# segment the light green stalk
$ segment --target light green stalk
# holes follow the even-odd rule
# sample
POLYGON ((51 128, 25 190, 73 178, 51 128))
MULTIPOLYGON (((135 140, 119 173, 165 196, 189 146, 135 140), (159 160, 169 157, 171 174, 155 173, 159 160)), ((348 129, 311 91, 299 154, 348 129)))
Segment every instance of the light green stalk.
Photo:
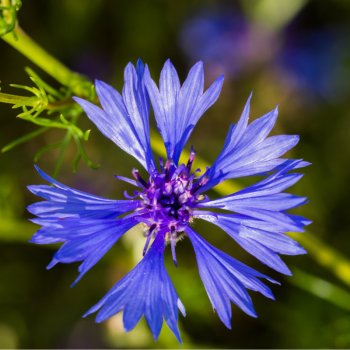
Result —
POLYGON ((41 47, 33 40, 16 24, 14 31, 3 36, 2 39, 34 63, 64 86, 71 90, 74 95, 76 95, 90 99, 93 94, 93 85, 87 78, 77 73, 73 72, 41 47))
POLYGON ((350 293, 346 290, 335 285, 323 279, 295 268, 293 268, 293 276, 290 280, 291 283, 301 289, 307 292, 331 303, 348 311, 350 311, 350 293))

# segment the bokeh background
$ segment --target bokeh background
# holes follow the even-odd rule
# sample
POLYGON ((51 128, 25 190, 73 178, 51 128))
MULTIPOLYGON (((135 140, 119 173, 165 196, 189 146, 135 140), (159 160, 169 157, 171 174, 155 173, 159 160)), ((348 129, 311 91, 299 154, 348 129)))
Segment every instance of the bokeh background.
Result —
MULTIPOLYGON (((185 348, 350 348, 350 264, 350 217, 349 213, 350 151, 350 2, 346 0, 320 1, 295 0, 199 1, 136 0, 130 1, 84 0, 24 0, 18 16, 23 29, 45 48, 71 68, 90 77, 104 80, 122 88, 124 65, 140 57, 149 64, 155 77, 165 60, 170 57, 181 77, 185 77, 190 66, 198 60, 204 60, 208 85, 218 74, 225 74, 225 82, 221 97, 200 122, 191 139, 199 155, 210 162, 218 154, 229 125, 237 120, 250 91, 254 92, 252 104, 252 118, 257 117, 279 104, 280 114, 274 133, 301 134, 301 142, 290 155, 312 162, 301 182, 292 189, 294 193, 308 196, 311 202, 297 212, 312 219, 309 244, 310 255, 284 258, 294 272, 294 277, 278 276, 237 247, 225 234, 206 225, 196 224, 196 228, 211 242, 253 267, 268 274, 282 282, 281 286, 272 286, 277 301, 266 300, 258 295, 252 295, 260 318, 252 319, 233 306, 233 330, 227 330, 212 310, 199 278, 191 246, 185 239, 178 246, 179 269, 174 268, 167 255, 167 267, 179 294, 187 309, 187 317, 179 320, 185 348)), ((155 344, 144 320, 129 334, 123 333, 120 314, 102 324, 95 324, 92 318, 82 319, 81 315, 139 260, 144 239, 131 234, 126 236, 74 289, 68 288, 77 275, 76 265, 60 265, 49 271, 45 269, 54 251, 53 247, 36 246, 26 243, 37 227, 28 222, 26 206, 37 199, 26 190, 26 185, 43 182, 33 169, 33 156, 40 148, 63 137, 58 131, 51 131, 0 156, 0 348, 127 348, 180 347, 165 325, 159 340, 155 344)), ((82 163, 74 175, 70 164, 74 154, 74 144, 68 151, 57 179, 73 187, 112 198, 123 195, 124 186, 113 178, 116 173, 127 176, 136 163, 103 137, 85 117, 78 122, 85 129, 92 129, 86 152, 101 166, 95 171, 82 163)), ((23 67, 36 67, 7 44, 0 40, 0 75, 2 91, 11 92, 10 83, 29 84, 23 67)), ((7 105, 0 105, 0 147, 34 129, 32 124, 16 119, 16 112, 7 105)), ((45 171, 52 173, 58 154, 53 151, 41 157, 39 164, 45 171)), ((47 81, 57 84, 36 68, 47 81)))

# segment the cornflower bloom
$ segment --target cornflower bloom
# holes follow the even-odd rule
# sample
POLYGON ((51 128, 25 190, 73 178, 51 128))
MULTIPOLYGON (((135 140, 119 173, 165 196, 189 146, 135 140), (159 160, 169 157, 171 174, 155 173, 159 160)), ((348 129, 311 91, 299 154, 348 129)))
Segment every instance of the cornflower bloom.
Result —
POLYGON ((289 172, 309 164, 301 160, 290 160, 279 157, 298 143, 299 136, 268 136, 277 119, 277 108, 248 125, 250 96, 238 122, 230 127, 223 149, 211 167, 207 168, 202 174, 191 170, 196 154, 192 148, 187 163, 179 164, 180 155, 195 125, 206 110, 218 99, 223 83, 223 76, 216 79, 204 93, 203 89, 204 81, 203 65, 200 61, 192 67, 185 81, 181 86, 176 70, 168 59, 161 72, 159 86, 152 80, 148 68, 139 61, 135 68, 130 62, 126 67, 122 95, 104 82, 96 81, 96 89, 102 108, 80 98, 74 98, 104 135, 125 151, 137 159, 148 173, 147 178, 141 176, 138 170, 132 170, 132 178, 116 177, 135 186, 135 196, 120 200, 105 199, 65 186, 38 169, 41 176, 52 185, 29 186, 30 191, 45 200, 28 206, 28 210, 38 217, 32 220, 41 227, 30 240, 38 244, 64 243, 54 256, 48 268, 60 263, 82 262, 76 282, 101 259, 126 231, 141 223, 147 228, 142 260, 94 306, 85 315, 97 312, 96 322, 101 322, 122 310, 125 331, 133 329, 143 315, 146 319, 155 339, 158 338, 164 319, 179 341, 181 340, 178 328, 178 309, 185 316, 185 310, 164 266, 164 250, 169 245, 173 260, 177 265, 176 252, 177 244, 183 234, 190 239, 197 261, 199 272, 212 306, 226 327, 231 328, 231 301, 250 316, 257 317, 247 290, 256 291, 273 300, 272 291, 261 280, 276 281, 240 262, 210 244, 190 227, 195 219, 205 220, 221 228, 242 247, 266 265, 288 276, 290 272, 278 254, 294 255, 306 253, 300 245, 283 233, 287 231, 301 231, 310 221, 285 211, 305 203, 306 198, 281 192, 297 182, 302 175, 289 172), (204 193, 224 180, 253 175, 265 175, 264 179, 249 187, 221 198, 212 200, 204 193), (155 119, 166 148, 167 159, 155 163, 150 144, 149 110, 150 102, 153 108, 155 119))

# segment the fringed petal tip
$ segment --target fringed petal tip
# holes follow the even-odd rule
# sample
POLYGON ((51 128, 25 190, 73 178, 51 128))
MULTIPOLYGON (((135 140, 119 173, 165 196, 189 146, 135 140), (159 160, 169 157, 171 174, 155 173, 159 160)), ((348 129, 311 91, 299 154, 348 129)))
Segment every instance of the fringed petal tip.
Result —
MULTIPOLYGON (((43 179, 51 184, 56 182, 55 179, 54 179, 51 177, 46 173, 36 164, 34 164, 34 167, 36 171, 37 171, 41 178, 43 178, 43 179)), ((28 188, 31 187, 31 188, 35 187, 35 185, 33 185, 33 187, 30 185, 29 184, 28 188)))
POLYGON ((89 118, 101 132, 105 136, 126 152, 138 160, 143 167, 147 170, 153 170, 155 166, 149 140, 149 105, 147 93, 143 84, 143 69, 140 62, 136 69, 131 63, 126 66, 124 77, 125 83, 122 95, 111 86, 99 80, 95 81, 96 91, 101 104, 102 108, 98 107, 90 102, 78 97, 73 97, 73 100, 80 105, 89 118), (121 123, 124 127, 118 127, 121 123))
POLYGON ((159 86, 152 80, 148 67, 145 67, 144 82, 150 98, 158 128, 165 144, 168 159, 172 159, 177 164, 181 153, 191 134, 194 127, 206 110, 212 106, 220 94, 223 82, 223 76, 218 77, 207 90, 203 92, 204 84, 204 77, 203 62, 199 61, 191 68, 183 84, 181 85, 177 72, 170 60, 166 60, 160 75, 159 86))
MULTIPOLYGON (((298 143, 299 139, 299 135, 290 135, 268 136, 272 129, 276 121, 278 114, 278 106, 272 111, 248 124, 251 95, 250 95, 242 113, 241 117, 237 123, 231 127, 227 135, 222 151, 207 174, 208 178, 208 183, 201 189, 201 193, 215 186, 224 180, 257 175, 265 175, 272 171, 276 171, 283 165, 286 160, 280 157, 298 143)), ((308 165, 308 162, 301 161, 293 168, 300 168, 308 165)))
POLYGON ((49 270, 51 269, 59 263, 59 260, 57 260, 54 258, 53 258, 50 263, 46 266, 46 269, 49 270))
POLYGON ((178 329, 178 310, 185 314, 184 308, 178 297, 164 266, 164 247, 165 249, 164 232, 157 235, 151 247, 139 264, 117 283, 112 288, 99 302, 85 313, 84 317, 97 311, 96 322, 102 322, 117 313, 123 311, 123 323, 126 331, 132 330, 143 316, 146 320, 150 328, 155 339, 157 339, 161 330, 163 318, 178 340, 181 341, 180 335, 178 329), (144 288, 139 288, 141 284, 144 288))
POLYGON ((287 220, 287 222, 268 221, 269 215, 264 222, 261 217, 257 218, 251 217, 247 215, 237 214, 229 214, 205 212, 201 213, 197 210, 196 217, 209 222, 218 226, 227 234, 231 237, 244 249, 253 256, 269 267, 285 275, 290 275, 291 273, 287 266, 278 255, 295 255, 306 254, 305 249, 297 242, 283 233, 286 227, 286 222, 289 226, 291 222, 295 222, 302 219, 291 215, 284 215, 279 219, 287 220))
POLYGON ((231 328, 231 302, 235 304, 250 316, 257 317, 252 301, 247 291, 248 290, 256 291, 269 298, 274 300, 272 292, 260 279, 264 278, 271 281, 270 278, 239 262, 228 255, 212 246, 190 228, 189 227, 185 229, 191 241, 196 255, 199 272, 210 301, 213 307, 226 327, 231 328))

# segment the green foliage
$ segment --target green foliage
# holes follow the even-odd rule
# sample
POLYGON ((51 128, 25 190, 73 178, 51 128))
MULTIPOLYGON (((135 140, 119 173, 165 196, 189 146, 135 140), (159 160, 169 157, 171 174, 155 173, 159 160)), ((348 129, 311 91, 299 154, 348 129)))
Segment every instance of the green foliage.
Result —
POLYGON ((34 86, 15 84, 9 85, 30 94, 29 95, 0 93, 0 102, 11 104, 13 109, 21 109, 16 117, 36 125, 37 129, 19 137, 2 147, 1 151, 6 152, 41 135, 51 129, 60 129, 63 133, 61 141, 46 145, 37 151, 33 158, 36 163, 44 153, 58 148, 59 151, 54 171, 54 177, 58 174, 70 143, 74 142, 76 146, 76 154, 72 163, 73 172, 75 171, 81 159, 91 168, 97 167, 87 154, 83 144, 88 140, 90 131, 83 131, 77 124, 79 117, 82 113, 81 108, 72 100, 72 96, 76 95, 94 100, 95 94, 93 84, 84 77, 68 69, 29 38, 20 28, 17 23, 17 12, 21 6, 21 0, 0 0, 0 36, 11 45, 24 54, 41 68, 63 85, 56 89, 47 83, 31 68, 26 68, 25 70, 34 86))
POLYGON ((21 0, 2 0, 0 3, 0 36, 2 36, 13 31, 15 27, 17 19, 17 12, 20 8, 22 4, 21 0))
POLYGON ((41 156, 47 152, 54 149, 59 149, 59 154, 53 175, 57 175, 64 159, 64 155, 71 141, 75 142, 76 148, 76 155, 72 164, 73 169, 75 172, 80 160, 85 161, 87 165, 93 168, 97 167, 87 154, 84 147, 84 143, 88 140, 89 136, 90 130, 83 131, 77 124, 78 119, 82 112, 81 108, 72 100, 72 92, 68 87, 63 87, 56 89, 48 84, 31 68, 24 69, 35 86, 28 86, 16 84, 10 84, 11 87, 30 93, 29 96, 0 93, 0 102, 12 104, 12 108, 21 110, 17 117, 38 126, 37 129, 19 137, 3 147, 1 151, 6 152, 38 136, 51 129, 58 129, 63 130, 64 134, 60 142, 49 144, 43 147, 37 151, 34 157, 34 161, 38 162, 41 156))

